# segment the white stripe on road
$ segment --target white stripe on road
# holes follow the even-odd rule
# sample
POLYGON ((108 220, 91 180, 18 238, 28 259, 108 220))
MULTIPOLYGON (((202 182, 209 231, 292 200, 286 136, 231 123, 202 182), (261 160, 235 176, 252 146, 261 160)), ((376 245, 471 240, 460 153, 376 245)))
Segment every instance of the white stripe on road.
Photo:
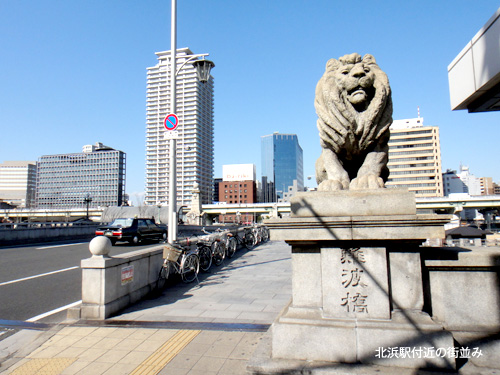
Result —
POLYGON ((50 311, 36 316, 25 321, 28 322, 35 322, 46 317, 65 310, 73 307, 78 305, 82 303, 82 300, 75 302, 50 311))
POLYGON ((0 286, 8 285, 11 284, 28 280, 36 278, 54 274, 63 272, 71 270, 80 268, 79 266, 76 266, 68 268, 59 270, 58 270, 42 274, 32 276, 6 282, 0 283, 0 286))
POLYGON ((81 243, 66 244, 60 245, 56 245, 40 247, 36 248, 36 250, 47 249, 52 248, 56 248, 60 247, 69 246, 80 245, 85 243, 87 242, 83 242, 81 243))

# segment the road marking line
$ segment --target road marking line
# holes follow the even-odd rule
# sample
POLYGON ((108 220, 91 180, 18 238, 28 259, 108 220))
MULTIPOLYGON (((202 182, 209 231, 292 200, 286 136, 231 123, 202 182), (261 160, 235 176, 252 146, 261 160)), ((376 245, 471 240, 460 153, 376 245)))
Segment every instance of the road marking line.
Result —
POLYGON ((130 375, 147 374, 155 375, 159 373, 169 362, 201 332, 201 330, 180 330, 173 336, 161 347, 149 357, 140 364, 130 375))
POLYGON ((36 316, 25 321, 28 322, 35 322, 46 317, 65 310, 78 305, 82 303, 82 300, 69 304, 58 308, 42 314, 36 316))
POLYGON ((36 248, 36 250, 47 249, 51 248, 55 248, 67 246, 71 246, 84 244, 87 242, 84 242, 80 243, 66 244, 60 245, 56 245, 40 247, 36 248))
POLYGON ((6 282, 0 283, 0 286, 8 285, 14 283, 20 282, 36 278, 54 274, 63 272, 71 270, 80 268, 79 266, 76 266, 68 268, 59 270, 58 270, 42 274, 32 276, 6 282))

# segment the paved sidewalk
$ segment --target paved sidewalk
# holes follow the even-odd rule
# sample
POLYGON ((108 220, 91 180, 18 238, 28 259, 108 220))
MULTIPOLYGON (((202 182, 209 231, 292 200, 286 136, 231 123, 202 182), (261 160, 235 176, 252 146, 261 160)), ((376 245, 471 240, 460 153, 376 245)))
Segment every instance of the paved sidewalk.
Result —
POLYGON ((112 374, 168 374, 177 375, 245 374, 247 362, 272 322, 291 297, 291 271, 290 248, 284 242, 267 242, 250 251, 240 249, 233 259, 227 260, 221 267, 213 267, 210 274, 200 274, 199 283, 170 285, 161 296, 143 301, 125 310, 119 315, 102 322, 81 321, 62 324, 42 333, 24 330, 3 341, 16 341, 16 335, 31 333, 30 339, 24 339, 24 344, 12 357, 0 365, 1 374, 83 374, 87 375, 112 374))

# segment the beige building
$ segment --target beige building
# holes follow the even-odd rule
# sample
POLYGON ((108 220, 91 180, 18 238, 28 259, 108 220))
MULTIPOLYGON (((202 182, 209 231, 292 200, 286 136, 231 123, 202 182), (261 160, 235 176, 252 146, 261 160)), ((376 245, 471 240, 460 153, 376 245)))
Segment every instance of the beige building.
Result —
POLYGON ((0 200, 18 207, 23 208, 25 207, 30 208, 34 203, 36 183, 36 161, 6 161, 2 164, 0 164, 0 200))
POLYGON ((494 193, 494 184, 491 177, 481 177, 480 180, 481 195, 493 195, 494 193))
POLYGON ((386 184, 387 188, 405 188, 415 193, 417 197, 439 197, 443 196, 443 184, 442 180, 439 129, 437 126, 423 126, 423 118, 419 117, 413 119, 395 120, 391 126, 391 132, 389 144, 389 159, 388 166, 390 173, 389 178, 386 184))

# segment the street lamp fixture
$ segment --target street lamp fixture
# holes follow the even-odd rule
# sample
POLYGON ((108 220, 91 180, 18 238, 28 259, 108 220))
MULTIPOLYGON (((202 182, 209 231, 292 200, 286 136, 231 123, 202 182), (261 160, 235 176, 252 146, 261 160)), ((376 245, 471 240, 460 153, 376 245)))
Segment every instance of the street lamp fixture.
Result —
POLYGON ((200 82, 205 83, 209 80, 211 69, 216 66, 215 65, 212 61, 203 59, 201 60, 197 60, 192 63, 196 70, 198 78, 200 82))
POLYGON ((84 199, 84 203, 86 204, 86 219, 89 220, 89 206, 92 201, 92 197, 91 199, 90 194, 87 194, 84 199))

